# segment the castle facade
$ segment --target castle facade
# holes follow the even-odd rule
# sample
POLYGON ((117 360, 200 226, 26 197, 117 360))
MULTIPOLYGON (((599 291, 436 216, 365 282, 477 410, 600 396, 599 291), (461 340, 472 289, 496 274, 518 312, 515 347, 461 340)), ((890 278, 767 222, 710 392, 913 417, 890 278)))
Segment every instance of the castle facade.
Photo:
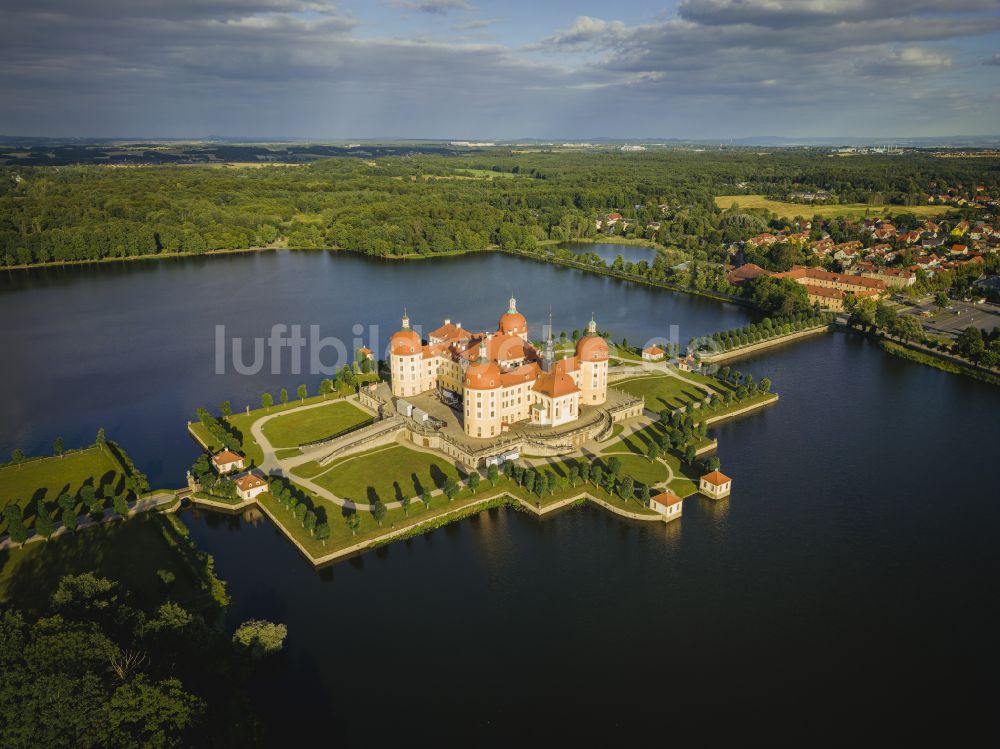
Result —
POLYGON ((595 321, 591 319, 586 333, 577 343, 574 355, 556 360, 551 325, 543 351, 539 352, 529 341, 526 319, 517 311, 516 301, 512 296, 507 312, 501 315, 496 332, 471 332, 447 319, 442 326, 430 333, 425 344, 410 326, 409 318, 404 314, 401 329, 392 336, 390 343, 391 390, 394 396, 404 398, 436 390, 453 394, 463 401, 463 428, 468 437, 495 438, 512 424, 525 421, 542 426, 560 426, 579 419, 581 405, 603 405, 607 399, 608 345, 598 334, 595 321))

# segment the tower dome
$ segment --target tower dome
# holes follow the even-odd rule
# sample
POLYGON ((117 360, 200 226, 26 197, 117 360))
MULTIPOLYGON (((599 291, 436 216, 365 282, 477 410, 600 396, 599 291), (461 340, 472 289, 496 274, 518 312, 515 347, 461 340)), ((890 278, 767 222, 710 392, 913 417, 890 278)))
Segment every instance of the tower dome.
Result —
POLYGON ((422 346, 421 338, 415 331, 410 328, 409 318, 404 310, 401 329, 393 334, 390 340, 390 349, 392 354, 405 356, 415 354, 421 350, 422 346))
POLYGON ((592 318, 588 325, 587 332, 578 342, 576 348, 576 354, 580 362, 607 361, 609 357, 609 351, 607 343, 604 338, 597 334, 596 321, 592 318))
POLYGON ((521 335, 526 334, 527 330, 527 325, 525 317, 516 311, 516 298, 512 295, 509 301, 509 307, 507 312, 502 315, 499 321, 499 331, 504 334, 521 335))

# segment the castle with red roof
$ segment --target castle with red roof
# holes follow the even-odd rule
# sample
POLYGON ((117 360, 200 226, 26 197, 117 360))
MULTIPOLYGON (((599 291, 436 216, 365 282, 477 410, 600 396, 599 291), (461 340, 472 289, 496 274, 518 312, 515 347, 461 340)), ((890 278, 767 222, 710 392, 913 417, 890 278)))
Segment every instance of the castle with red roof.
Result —
POLYGON ((463 400, 463 425, 466 436, 482 438, 498 437, 511 424, 525 421, 542 426, 559 426, 578 420, 582 405, 602 405, 607 400, 608 344, 598 333, 593 318, 577 344, 574 355, 556 360, 551 325, 542 352, 528 340, 528 327, 525 317, 517 311, 515 298, 510 297, 508 310, 500 318, 496 332, 472 332, 447 319, 423 341, 404 313, 401 329, 391 337, 389 353, 392 395, 403 398, 437 390, 449 393, 463 400))

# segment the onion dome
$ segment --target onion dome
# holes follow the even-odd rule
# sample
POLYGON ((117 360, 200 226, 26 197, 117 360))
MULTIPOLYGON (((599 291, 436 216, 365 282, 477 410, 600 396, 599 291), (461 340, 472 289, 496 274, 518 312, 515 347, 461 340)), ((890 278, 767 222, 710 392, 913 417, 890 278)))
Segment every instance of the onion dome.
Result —
POLYGON ((522 334, 527 332, 527 327, 526 318, 516 311, 516 299, 512 296, 509 301, 509 307, 507 312, 500 317, 499 324, 499 331, 506 334, 522 334))
POLYGON ((404 312, 402 320, 402 328, 391 336, 390 343, 390 349, 392 354, 397 355, 413 355, 422 351, 422 342, 420 337, 415 331, 410 328, 408 315, 404 312))
POLYGON ((588 325, 587 333, 578 341, 576 348, 576 356, 580 362, 592 362, 607 361, 609 357, 609 351, 607 343, 604 338, 597 334, 596 322, 592 319, 588 325))

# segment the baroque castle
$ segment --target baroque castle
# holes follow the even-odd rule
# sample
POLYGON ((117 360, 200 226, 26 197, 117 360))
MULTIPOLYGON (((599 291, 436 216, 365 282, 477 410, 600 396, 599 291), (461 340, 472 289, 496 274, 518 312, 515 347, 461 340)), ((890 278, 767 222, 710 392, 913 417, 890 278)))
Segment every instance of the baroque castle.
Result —
POLYGON ((411 327, 408 316, 402 317, 402 328, 392 336, 390 343, 391 388, 394 396, 404 398, 436 390, 463 400, 464 431, 469 437, 488 438, 499 436, 510 425, 525 421, 542 426, 559 426, 578 420, 582 405, 603 405, 607 399, 608 345, 597 333, 595 320, 591 319, 586 333, 578 342, 573 356, 556 360, 551 325, 542 353, 529 342, 526 318, 517 311, 516 300, 512 296, 507 312, 500 317, 497 332, 474 333, 446 319, 441 327, 429 333, 426 345, 411 327))

